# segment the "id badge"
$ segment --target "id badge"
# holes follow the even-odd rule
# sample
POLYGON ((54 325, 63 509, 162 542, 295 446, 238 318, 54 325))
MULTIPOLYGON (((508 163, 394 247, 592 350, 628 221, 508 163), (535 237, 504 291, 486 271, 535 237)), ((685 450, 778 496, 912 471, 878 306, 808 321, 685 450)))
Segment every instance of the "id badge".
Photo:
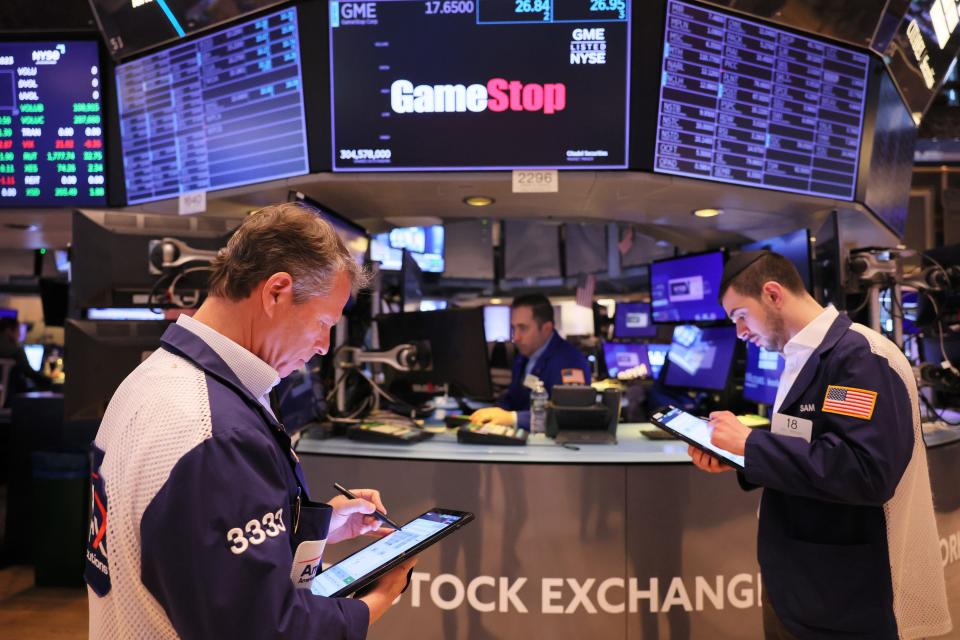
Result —
POLYGON ((775 434, 802 438, 808 443, 811 441, 813 424, 811 420, 795 417, 780 413, 775 413, 771 422, 771 432, 775 434))

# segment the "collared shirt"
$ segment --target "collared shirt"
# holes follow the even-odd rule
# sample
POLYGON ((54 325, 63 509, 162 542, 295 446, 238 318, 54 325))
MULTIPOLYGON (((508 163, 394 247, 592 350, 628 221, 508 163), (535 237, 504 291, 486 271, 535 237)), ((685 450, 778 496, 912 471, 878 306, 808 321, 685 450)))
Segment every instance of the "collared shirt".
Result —
POLYGON ((525 376, 530 374, 539 359, 547 348, 551 341, 554 334, 551 334, 541 347, 532 354, 529 359, 525 368, 525 376))
POLYGON ((270 415, 274 415, 270 405, 269 393, 280 380, 278 372, 272 367, 248 350, 209 326, 185 314, 181 314, 176 323, 195 334, 211 347, 233 372, 248 391, 266 408, 270 415))
POLYGON ((829 305, 815 318, 792 338, 783 348, 783 355, 785 359, 785 366, 780 378, 773 412, 779 412, 780 407, 799 374, 814 351, 820 345, 839 313, 833 305, 829 305))

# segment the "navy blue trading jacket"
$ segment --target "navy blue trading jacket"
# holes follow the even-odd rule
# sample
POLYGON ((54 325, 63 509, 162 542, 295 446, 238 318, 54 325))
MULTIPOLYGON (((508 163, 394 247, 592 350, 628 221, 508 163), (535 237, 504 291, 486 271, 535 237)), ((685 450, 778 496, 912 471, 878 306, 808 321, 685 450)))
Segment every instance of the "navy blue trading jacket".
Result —
POLYGON ((91 593, 91 638, 142 637, 225 638, 317 638, 360 639, 366 637, 369 614, 366 604, 358 600, 317 597, 305 587, 318 569, 332 511, 328 504, 310 503, 300 466, 282 426, 239 381, 227 364, 198 336, 179 325, 169 326, 161 345, 124 383, 112 402, 122 408, 113 415, 109 409, 97 438, 93 476, 95 503, 85 574, 91 593), (190 397, 158 397, 168 380, 179 380, 182 394, 197 393, 204 403, 190 397), (311 551, 308 559, 298 549, 311 551))
POLYGON ((811 441, 755 429, 746 440, 745 470, 738 475, 744 488, 764 487, 759 515, 758 554, 766 596, 784 625, 800 639, 855 638, 878 640, 937 635, 949 629, 949 613, 933 620, 912 606, 909 590, 932 589, 930 600, 945 601, 925 452, 920 436, 916 389, 906 359, 884 338, 840 315, 805 365, 779 408, 781 414, 812 420, 811 441), (869 418, 824 411, 827 389, 832 385, 876 392, 875 406, 869 418), (908 540, 894 550, 891 540, 908 540))
MULTIPOLYGON (((530 373, 542 381, 547 392, 551 394, 553 386, 562 384, 562 371, 566 369, 579 369, 583 371, 585 384, 589 384, 591 380, 590 367, 585 355, 554 331, 545 349, 537 361, 530 373)), ((523 385, 528 358, 518 353, 514 360, 510 385, 498 402, 498 406, 504 409, 518 412, 518 426, 525 429, 530 428, 530 389, 523 385)))

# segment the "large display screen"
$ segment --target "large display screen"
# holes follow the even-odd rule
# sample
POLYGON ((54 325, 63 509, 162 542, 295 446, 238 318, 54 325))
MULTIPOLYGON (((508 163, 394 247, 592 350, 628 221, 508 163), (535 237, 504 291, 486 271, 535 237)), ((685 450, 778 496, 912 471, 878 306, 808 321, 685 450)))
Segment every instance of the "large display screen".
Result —
POLYGON ((722 252, 708 253, 655 262, 650 265, 650 275, 653 316, 654 322, 710 321, 724 319, 726 315, 724 310, 717 300, 724 262, 722 252))
POLYGON ((228 2, 204 0, 90 0, 106 42, 112 54, 118 57, 125 57, 144 49, 202 30, 283 1, 279 0, 232 0, 228 2))
POLYGON ((309 173, 296 8, 292 8, 261 17, 116 67, 124 170, 128 203, 134 204, 193 192, 220 189, 309 173))
POLYGON ((627 135, 630 1, 540 0, 509 2, 502 0, 384 0, 362 2, 331 2, 330 17, 333 137, 333 169, 343 171, 445 170, 533 168, 594 169, 627 168, 627 135))
POLYGON ((47 41, 41 42, 0 42, 0 207, 43 207, 106 205, 100 67, 98 48, 96 41, 47 41))
POLYGON ((744 398, 761 404, 774 405, 780 380, 784 365, 783 357, 775 351, 768 351, 751 343, 747 343, 747 362, 744 383, 744 398))
POLYGON ((732 363, 736 344, 736 335, 734 326, 703 328, 692 325, 680 325, 675 328, 672 342, 668 356, 669 363, 664 382, 668 386, 715 390, 720 391, 725 388, 732 363))
POLYGON ((789 32, 676 0, 669 0, 663 52, 660 97, 654 169, 658 172, 848 200, 854 199, 869 65, 869 56, 789 32))

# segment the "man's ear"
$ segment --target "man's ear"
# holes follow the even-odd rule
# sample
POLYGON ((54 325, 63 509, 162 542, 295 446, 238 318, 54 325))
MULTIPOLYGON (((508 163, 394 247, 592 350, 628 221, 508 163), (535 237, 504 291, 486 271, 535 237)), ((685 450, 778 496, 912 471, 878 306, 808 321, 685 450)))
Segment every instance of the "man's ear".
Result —
POLYGON ((779 309, 783 306, 785 299, 785 289, 781 284, 775 281, 768 281, 764 283, 762 290, 762 294, 775 308, 779 309))
POLYGON ((293 299, 293 283, 292 278, 288 272, 277 272, 265 280, 260 290, 261 303, 264 311, 268 317, 273 318, 277 309, 287 304, 291 304, 293 299))

